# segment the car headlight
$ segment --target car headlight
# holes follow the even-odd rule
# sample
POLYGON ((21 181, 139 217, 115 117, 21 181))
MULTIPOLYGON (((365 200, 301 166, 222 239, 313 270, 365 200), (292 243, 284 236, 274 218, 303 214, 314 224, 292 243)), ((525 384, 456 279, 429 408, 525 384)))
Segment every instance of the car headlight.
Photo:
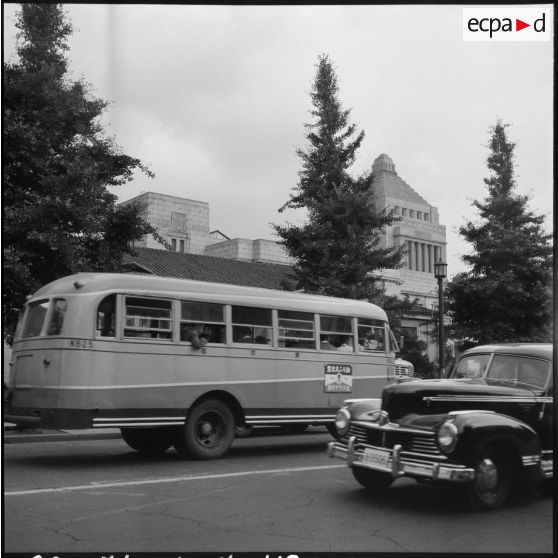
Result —
POLYGON ((454 449, 457 443, 458 435, 458 430, 454 423, 450 421, 446 421, 446 422, 442 424, 438 431, 437 436, 439 446, 441 450, 445 453, 451 453, 454 449))
POLYGON ((335 420, 335 426, 338 436, 342 437, 348 432, 350 424, 350 420, 351 416, 348 410, 344 407, 337 412, 335 420))

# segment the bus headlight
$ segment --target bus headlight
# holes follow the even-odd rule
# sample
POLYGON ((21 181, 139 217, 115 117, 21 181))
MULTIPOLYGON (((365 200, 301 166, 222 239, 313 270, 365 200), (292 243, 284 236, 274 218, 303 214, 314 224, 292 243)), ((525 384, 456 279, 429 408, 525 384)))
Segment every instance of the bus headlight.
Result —
POLYGON ((454 449, 457 443, 458 435, 458 430, 454 423, 450 421, 446 421, 446 422, 442 424, 437 433, 438 444, 440 448, 443 452, 447 454, 451 453, 454 449))
POLYGON ((351 416, 348 410, 344 407, 337 412, 335 420, 335 428, 339 437, 343 437, 347 433, 349 429, 350 421, 351 416))

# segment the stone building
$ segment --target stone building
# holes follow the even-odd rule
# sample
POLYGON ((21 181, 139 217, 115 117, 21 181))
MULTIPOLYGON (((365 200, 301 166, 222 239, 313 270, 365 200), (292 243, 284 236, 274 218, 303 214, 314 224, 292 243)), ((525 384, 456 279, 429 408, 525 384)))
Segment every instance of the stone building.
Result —
POLYGON ((438 210, 423 198, 397 174, 394 162, 387 154, 381 154, 375 160, 372 166, 373 182, 373 195, 376 207, 394 209, 400 220, 387 227, 383 239, 383 247, 404 245, 406 249, 406 259, 403 267, 396 270, 385 270, 379 275, 384 282, 387 293, 402 297, 407 296, 412 300, 418 299, 425 312, 406 317, 402 324, 410 335, 415 335, 428 343, 429 360, 436 360, 437 347, 430 339, 430 334, 434 327, 432 312, 438 305, 438 292, 437 281, 434 276, 434 263, 440 259, 446 261, 446 227, 440 224, 438 210))
MULTIPOLYGON (((439 222, 438 209, 430 204, 422 197, 397 174, 394 162, 387 154, 380 154, 372 164, 373 182, 373 198, 377 208, 393 209, 400 219, 386 229, 381 242, 383 247, 404 245, 406 249, 406 259, 403 267, 396 270, 383 270, 378 275, 385 287, 387 294, 418 300, 423 310, 405 318, 403 325, 408 334, 416 336, 427 342, 429 360, 436 360, 437 346, 430 340, 430 334, 434 327, 433 310, 438 306, 437 281, 433 274, 433 264, 441 258, 446 262, 446 227, 439 222)), ((289 258, 280 245, 273 240, 232 238, 218 230, 210 230, 208 203, 151 192, 147 192, 123 203, 140 202, 145 206, 145 219, 156 227, 175 252, 262 264, 289 265, 289 258)), ((138 247, 162 249, 161 245, 149 236, 136 243, 138 247)))
MULTIPOLYGON (((282 247, 272 240, 257 239, 255 240, 238 238, 232 239, 217 229, 210 232, 209 219, 209 206, 206 202, 196 201, 158 193, 147 192, 122 203, 124 204, 139 203, 144 206, 144 218, 154 226, 175 252, 195 254, 263 263, 267 262, 288 265, 289 260, 282 247)), ((142 240, 135 243, 138 247, 162 249, 162 246, 152 236, 146 235, 142 240)))

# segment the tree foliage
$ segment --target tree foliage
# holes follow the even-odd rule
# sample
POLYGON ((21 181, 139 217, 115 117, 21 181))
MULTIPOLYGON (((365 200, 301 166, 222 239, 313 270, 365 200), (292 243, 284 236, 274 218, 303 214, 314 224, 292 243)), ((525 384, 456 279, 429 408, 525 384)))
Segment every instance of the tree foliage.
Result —
POLYGON ((383 295, 376 297, 374 302, 382 307, 386 312, 391 329, 400 346, 400 351, 398 356, 413 363, 415 371, 415 376, 426 378, 434 376, 434 365, 429 359, 427 353, 428 343, 417 336, 409 334, 403 326, 403 319, 415 315, 423 315, 428 312, 420 303, 419 299, 415 299, 411 300, 408 296, 401 298, 391 295, 383 295))
POLYGON ((476 223, 469 221, 459 229, 460 235, 472 245, 473 251, 462 258, 471 268, 469 272, 460 273, 448 283, 448 310, 453 322, 450 332, 461 348, 491 342, 531 342, 551 341, 552 311, 552 256, 551 235, 543 231, 544 216, 535 214, 527 208, 529 197, 515 194, 516 183, 514 176, 514 144, 508 140, 506 132, 508 125, 499 120, 490 130, 489 155, 486 163, 491 175, 484 179, 489 195, 482 201, 474 200, 473 205, 479 211, 480 222, 476 223))
POLYGON ((344 110, 339 100, 337 78, 329 57, 323 54, 318 60, 316 73, 311 92, 313 122, 305 124, 308 146, 306 150, 296 149, 302 163, 298 184, 291 193, 289 201, 281 208, 306 209, 308 221, 303 225, 273 225, 282 245, 293 260, 293 273, 297 282, 297 288, 310 292, 352 298, 373 298, 382 292, 371 272, 400 266, 402 258, 402 248, 383 248, 380 244, 382 229, 397 219, 390 211, 377 209, 373 202, 371 172, 354 179, 348 172, 355 160, 356 153, 364 138, 364 132, 357 132, 356 125, 349 122, 350 110, 344 110))
POLYGON ((129 182, 136 170, 152 175, 138 160, 123 153, 113 139, 104 135, 99 119, 109 103, 93 96, 89 85, 82 80, 72 81, 68 75, 67 44, 72 28, 59 4, 31 4, 23 3, 16 24, 18 28, 17 62, 4 64, 3 131, 4 164, 3 173, 3 318, 8 340, 26 296, 47 282, 76 271, 116 269, 130 242, 155 231, 141 217, 143 208, 138 205, 116 206, 116 196, 107 189, 129 182))

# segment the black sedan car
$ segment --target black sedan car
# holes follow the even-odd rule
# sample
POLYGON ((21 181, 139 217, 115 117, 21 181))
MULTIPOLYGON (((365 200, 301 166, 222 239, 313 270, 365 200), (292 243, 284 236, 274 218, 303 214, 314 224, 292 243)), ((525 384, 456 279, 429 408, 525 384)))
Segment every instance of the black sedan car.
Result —
POLYGON ((420 481, 462 483, 473 506, 477 508, 494 509, 502 505, 514 487, 534 485, 553 476, 553 401, 552 344, 503 344, 477 347, 462 353, 447 379, 405 381, 385 387, 381 399, 348 400, 338 412, 336 419, 337 441, 328 444, 328 455, 346 460, 356 480, 370 491, 385 490, 397 477, 410 477, 420 481))

